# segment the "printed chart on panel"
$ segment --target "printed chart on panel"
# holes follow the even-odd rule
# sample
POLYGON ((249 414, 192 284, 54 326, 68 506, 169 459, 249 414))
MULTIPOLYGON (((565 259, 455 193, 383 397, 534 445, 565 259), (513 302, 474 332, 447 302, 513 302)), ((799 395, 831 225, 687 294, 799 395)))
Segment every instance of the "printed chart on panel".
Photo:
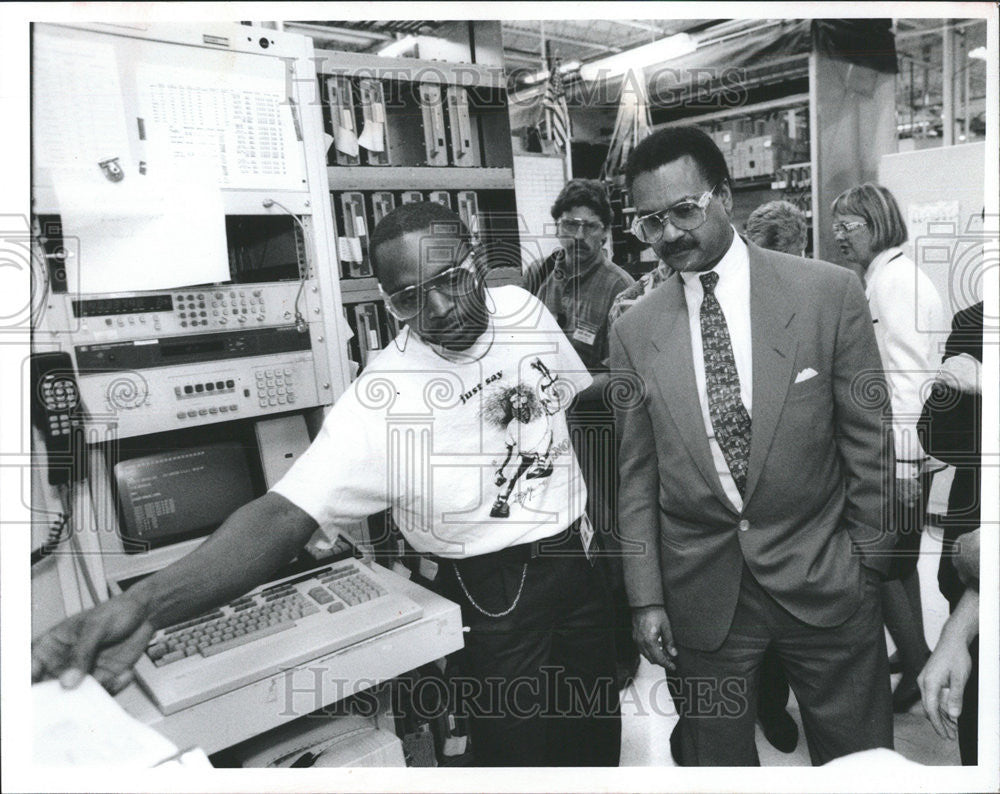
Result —
POLYGON ((288 97, 285 78, 281 73, 266 77, 231 79, 193 69, 143 66, 137 72, 140 111, 151 157, 164 158, 173 165, 193 165, 213 173, 222 188, 302 190, 305 185, 304 165, 294 108, 288 97))

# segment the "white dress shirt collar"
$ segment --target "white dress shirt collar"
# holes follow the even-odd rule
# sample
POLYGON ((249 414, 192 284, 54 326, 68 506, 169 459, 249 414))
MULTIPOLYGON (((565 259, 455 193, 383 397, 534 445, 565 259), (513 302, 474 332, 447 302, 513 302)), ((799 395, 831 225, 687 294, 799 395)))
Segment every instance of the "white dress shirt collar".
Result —
POLYGON ((742 276, 748 267, 748 250, 746 244, 734 229, 733 239, 730 246, 717 264, 712 268, 706 271, 694 272, 680 272, 681 277, 688 288, 694 288, 700 293, 704 291, 699 277, 707 272, 716 272, 719 276, 719 284, 742 276))

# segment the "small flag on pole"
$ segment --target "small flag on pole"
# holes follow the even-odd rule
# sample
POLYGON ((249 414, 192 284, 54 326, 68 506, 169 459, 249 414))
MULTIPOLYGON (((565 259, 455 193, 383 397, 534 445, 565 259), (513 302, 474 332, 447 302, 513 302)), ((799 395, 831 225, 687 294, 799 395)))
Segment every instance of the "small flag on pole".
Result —
POLYGON ((560 63, 556 61, 550 69, 550 73, 546 86, 543 102, 543 108, 546 127, 546 137, 557 144, 560 148, 565 149, 572 135, 564 85, 559 69, 560 63))

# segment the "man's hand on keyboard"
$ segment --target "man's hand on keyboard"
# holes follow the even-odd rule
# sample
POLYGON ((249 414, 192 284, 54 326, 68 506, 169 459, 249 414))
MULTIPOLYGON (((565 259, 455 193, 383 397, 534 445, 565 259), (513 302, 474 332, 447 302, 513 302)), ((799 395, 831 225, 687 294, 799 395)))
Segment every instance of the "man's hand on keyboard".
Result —
POLYGON ((133 666, 144 651, 155 630, 149 621, 145 604, 127 596, 120 596, 64 620, 32 643, 32 682, 57 676, 64 687, 71 688, 77 685, 86 673, 90 673, 112 694, 120 690, 132 680, 133 666))

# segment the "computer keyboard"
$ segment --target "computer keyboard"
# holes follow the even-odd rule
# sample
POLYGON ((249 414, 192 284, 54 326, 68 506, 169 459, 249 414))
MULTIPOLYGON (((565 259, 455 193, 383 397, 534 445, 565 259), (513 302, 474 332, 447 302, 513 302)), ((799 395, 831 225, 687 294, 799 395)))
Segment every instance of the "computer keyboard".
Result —
POLYGON ((354 558, 262 586, 218 609, 157 631, 136 667, 137 678, 165 715, 204 701, 421 618, 423 608, 404 595, 391 589, 379 576, 354 558))

